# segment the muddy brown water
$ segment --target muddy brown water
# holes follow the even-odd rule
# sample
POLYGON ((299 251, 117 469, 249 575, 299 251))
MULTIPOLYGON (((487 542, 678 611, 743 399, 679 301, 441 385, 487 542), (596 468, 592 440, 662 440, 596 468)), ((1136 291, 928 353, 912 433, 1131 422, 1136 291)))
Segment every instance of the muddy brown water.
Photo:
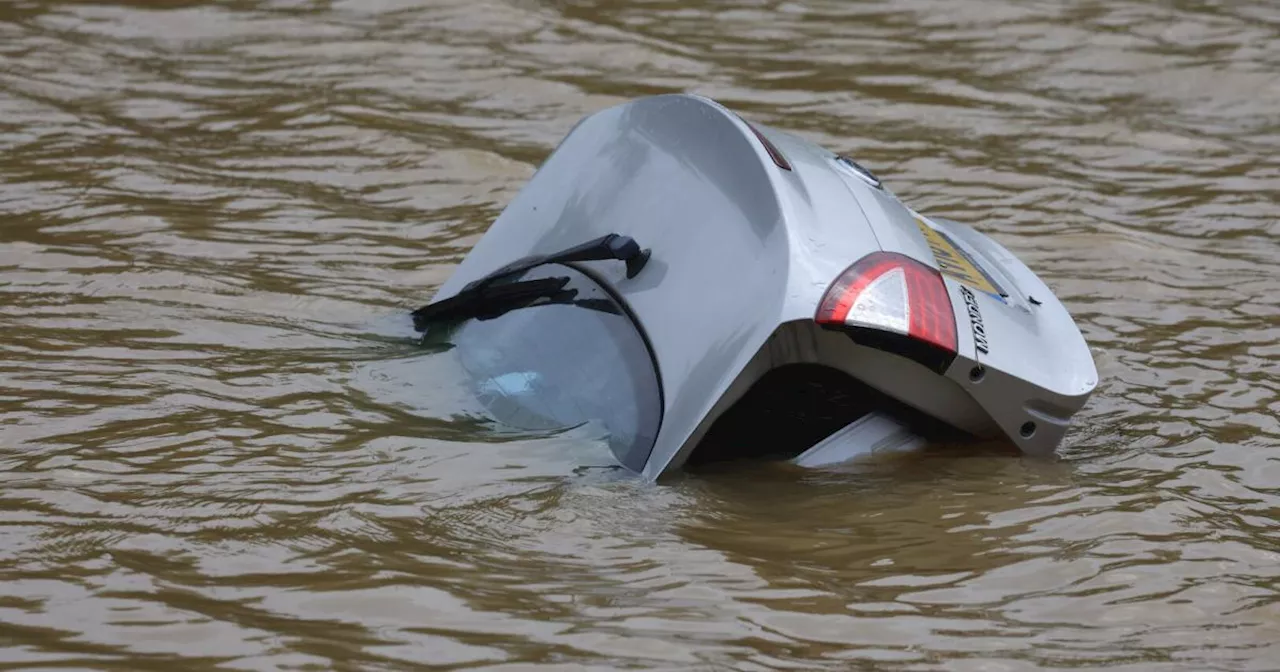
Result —
POLYGON ((16 2, 0 4, 0 657, 2 669, 166 670, 651 669, 693 670, 1280 670, 1280 6, 1273 2, 928 0, 865 2, 418 0, 163 2, 16 2), (467 417, 461 392, 403 337, 403 311, 425 301, 577 118, 633 96, 683 90, 705 93, 752 117, 858 157, 918 209, 972 223, 1018 253, 1057 290, 1094 347, 1103 383, 1053 463, 979 451, 883 461, 847 473, 803 475, 762 466, 690 476, 656 487, 581 466, 609 461, 598 440, 579 434, 514 438, 467 417))

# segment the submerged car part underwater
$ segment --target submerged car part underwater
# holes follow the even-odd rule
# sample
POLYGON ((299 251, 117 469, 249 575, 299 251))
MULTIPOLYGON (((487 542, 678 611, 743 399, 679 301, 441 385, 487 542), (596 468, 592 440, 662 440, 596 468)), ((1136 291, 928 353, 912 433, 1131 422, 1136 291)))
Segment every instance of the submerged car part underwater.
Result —
POLYGON ((975 438, 1005 438, 1027 454, 1051 455, 1098 382, 1089 347, 1070 315, 1046 285, 1004 247, 964 224, 919 214, 899 201, 873 174, 853 161, 786 133, 746 121, 714 101, 690 94, 646 97, 592 114, 577 124, 483 236, 430 303, 412 314, 425 340, 448 341, 470 377, 476 395, 498 421, 524 429, 551 429, 600 420, 621 465, 655 480, 688 464, 772 454, 809 466, 834 463, 875 447, 915 445, 929 429, 952 429, 975 438))

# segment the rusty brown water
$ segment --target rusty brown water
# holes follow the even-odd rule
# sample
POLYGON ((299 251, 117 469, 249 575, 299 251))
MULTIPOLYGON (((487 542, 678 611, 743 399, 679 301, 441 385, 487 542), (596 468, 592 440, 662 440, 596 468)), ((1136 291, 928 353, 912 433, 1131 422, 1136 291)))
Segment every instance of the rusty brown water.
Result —
POLYGON ((255 0, 93 3, 16 0, 0 6, 0 668, 117 669, 491 669, 1278 670, 1280 662, 1280 9, 1276 2, 936 0, 881 1, 255 0), (1059 292, 1094 345, 1103 383, 1054 464, 983 454, 887 461, 853 475, 800 477, 767 469, 686 478, 658 488, 574 467, 603 462, 599 445, 580 435, 511 440, 467 419, 459 392, 401 337, 403 311, 424 300, 579 116, 636 95, 684 90, 708 94, 754 118, 854 154, 923 211, 972 222, 1017 252, 1059 292))

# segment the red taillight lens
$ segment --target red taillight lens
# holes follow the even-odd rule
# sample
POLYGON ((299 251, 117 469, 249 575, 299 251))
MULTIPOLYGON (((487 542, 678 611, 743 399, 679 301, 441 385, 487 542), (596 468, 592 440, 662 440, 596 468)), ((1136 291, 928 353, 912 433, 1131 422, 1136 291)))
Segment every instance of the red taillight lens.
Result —
POLYGON ((818 324, 873 329, 896 333, 933 346, 953 357, 957 350, 956 320, 950 299, 941 274, 936 270, 905 255, 889 252, 875 252, 856 262, 842 273, 826 292, 815 317, 818 324))

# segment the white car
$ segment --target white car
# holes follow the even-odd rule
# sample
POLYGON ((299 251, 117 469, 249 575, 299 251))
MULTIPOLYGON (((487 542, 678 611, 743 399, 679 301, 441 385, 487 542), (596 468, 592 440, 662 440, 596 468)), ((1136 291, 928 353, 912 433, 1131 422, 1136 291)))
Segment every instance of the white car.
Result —
POLYGON ((794 136, 747 121, 710 99, 677 93, 643 98, 592 114, 577 124, 466 257, 430 303, 414 312, 415 326, 428 341, 446 342, 470 376, 474 393, 498 421, 523 429, 555 429, 597 420, 610 432, 609 444, 621 465, 654 481, 688 464, 756 457, 789 459, 805 465, 830 464, 879 447, 917 444, 939 430, 982 439, 1003 437, 1028 454, 1052 454, 1098 383, 1090 349, 1069 313, 1044 283, 1004 247, 966 225, 920 214, 902 203, 874 175, 853 161, 794 136))

